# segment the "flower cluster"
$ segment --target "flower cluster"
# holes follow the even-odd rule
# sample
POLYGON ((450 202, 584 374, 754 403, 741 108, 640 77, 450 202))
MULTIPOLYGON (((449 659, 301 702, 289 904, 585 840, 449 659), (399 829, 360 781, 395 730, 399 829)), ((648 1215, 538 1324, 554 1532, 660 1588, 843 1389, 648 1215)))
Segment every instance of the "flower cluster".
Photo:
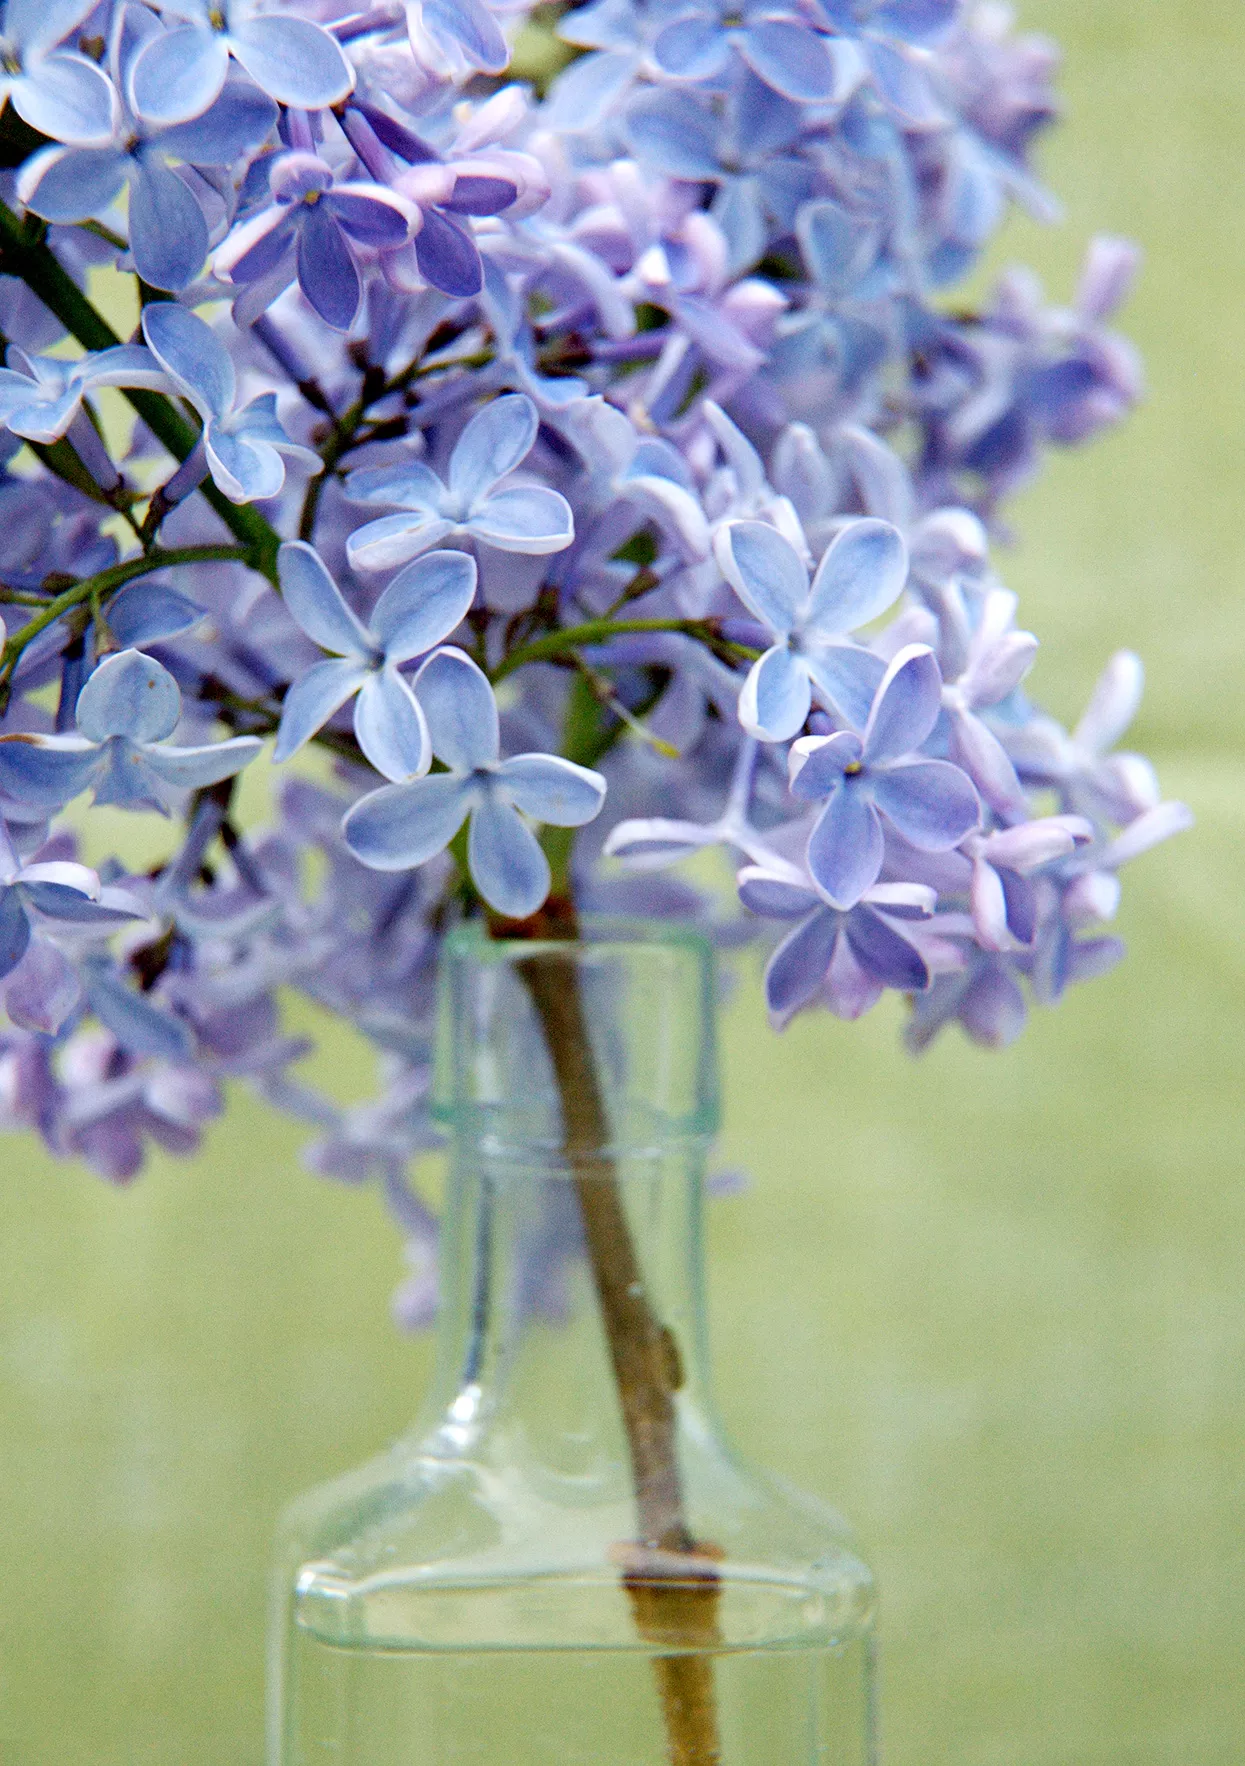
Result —
POLYGON ((971 313, 948 299, 1014 202, 1049 210, 1027 155, 1052 113, 1050 46, 1015 33, 1004 7, 970 0, 595 0, 563 15, 547 90, 505 78, 522 11, 508 0, 421 0, 354 11, 316 0, 266 10, 251 0, 5 0, 3 78, 31 151, 0 179, 0 270, 9 365, 0 374, 0 1120, 125 1181, 150 1143, 187 1151, 235 1076, 315 1126, 311 1165, 350 1182, 375 1176, 421 1244, 431 1229, 406 1168, 432 1137, 426 1110, 433 974, 441 933, 466 914, 501 928, 574 909, 694 917, 724 937, 770 936, 766 999, 776 1025, 815 1005, 855 1018, 890 988, 908 997, 914 1048, 953 1019, 987 1045, 1012 1039, 1028 1007, 1111 965, 1119 867, 1186 823, 1141 757, 1116 749, 1139 701, 1140 664, 1122 652, 1071 734, 1042 712, 1023 686, 1037 649, 990 557, 1002 502, 1052 448, 1081 442, 1124 414, 1140 390, 1138 363, 1110 322, 1135 268, 1130 246, 1096 239, 1072 307, 1054 309, 1019 271, 971 313), (292 988, 340 1015, 382 1051, 383 1095, 343 1112, 291 1072, 305 1045, 282 1034, 280 998, 292 988), (74 856, 90 800, 169 818, 165 860, 143 876, 74 856), (267 745, 279 768, 269 825, 242 826, 235 782, 267 745), (90 298, 98 265, 131 273, 141 318, 122 338, 90 298), (738 868, 727 910, 668 869, 709 846, 738 868))

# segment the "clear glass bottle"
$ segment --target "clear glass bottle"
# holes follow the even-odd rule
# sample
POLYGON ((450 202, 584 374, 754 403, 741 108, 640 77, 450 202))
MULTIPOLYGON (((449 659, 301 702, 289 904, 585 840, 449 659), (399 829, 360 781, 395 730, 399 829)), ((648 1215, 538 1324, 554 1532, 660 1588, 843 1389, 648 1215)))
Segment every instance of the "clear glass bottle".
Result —
POLYGON ((709 1389, 702 1288, 702 1184, 705 1153, 717 1123, 713 956, 697 937, 604 924, 571 945, 491 941, 469 927, 448 939, 442 976, 436 1107, 452 1139, 436 1373, 420 1421, 382 1456, 299 1501, 285 1518, 278 1550, 270 1670, 270 1766, 871 1766, 873 1580, 833 1512, 742 1464, 724 1440, 709 1389))

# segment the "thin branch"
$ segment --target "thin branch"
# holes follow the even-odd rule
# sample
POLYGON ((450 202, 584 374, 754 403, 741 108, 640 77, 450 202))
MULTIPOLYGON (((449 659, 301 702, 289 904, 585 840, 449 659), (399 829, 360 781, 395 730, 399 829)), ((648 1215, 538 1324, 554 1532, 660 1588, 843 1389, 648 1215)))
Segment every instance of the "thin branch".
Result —
POLYGON ((615 636, 649 633, 677 633, 695 638, 724 659, 732 662, 755 661, 762 652, 725 638, 716 619, 666 619, 658 618, 623 620, 602 618, 565 628, 519 646, 502 659, 491 672, 494 685, 522 666, 535 661, 573 658, 577 650, 605 643, 615 636))

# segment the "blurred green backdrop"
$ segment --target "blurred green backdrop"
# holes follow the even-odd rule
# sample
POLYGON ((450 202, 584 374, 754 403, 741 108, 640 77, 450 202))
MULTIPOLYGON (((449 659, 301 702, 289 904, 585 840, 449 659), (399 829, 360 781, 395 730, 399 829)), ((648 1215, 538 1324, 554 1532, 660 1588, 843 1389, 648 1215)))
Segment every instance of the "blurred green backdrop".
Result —
MULTIPOLYGON (((1014 222, 994 258, 1031 260, 1062 299, 1093 229, 1135 235, 1149 262, 1125 323, 1149 359, 1150 397, 1130 426, 1087 453, 1060 458, 1014 511, 1021 543, 1003 566, 1044 646, 1034 683, 1056 711, 1073 716, 1108 650, 1127 642, 1146 655, 1151 685, 1136 737, 1199 816, 1197 830, 1128 873, 1122 921, 1132 958, 994 1058, 947 1039, 917 1065, 897 1051, 898 1012, 883 1009, 857 1027, 801 1020, 780 1040, 763 1028, 753 970, 728 1015, 726 1158, 755 1174, 747 1194, 712 1206, 713 1313, 726 1413, 743 1447, 849 1512, 879 1570, 884 1593, 884 1718, 888 1766, 1237 1766, 1245 1752, 1245 1202, 1240 1097, 1245 943, 1242 933, 1245 403, 1245 10, 1234 0, 1027 0, 1021 20, 1065 44, 1068 121, 1043 156, 1068 218, 1054 233, 1014 222)), ((428 1342, 400 1340, 387 1321, 399 1246, 375 1196, 334 1189, 298 1167, 299 1132, 240 1095, 197 1163, 160 1162, 126 1194, 13 1139, 0 1142, 0 1758, 17 1766, 260 1766, 264 1564, 272 1519, 286 1497, 360 1459, 407 1422, 428 1370, 428 1342)), ((368 1071, 353 1048, 331 1048, 342 1086, 363 1091, 368 1071)))

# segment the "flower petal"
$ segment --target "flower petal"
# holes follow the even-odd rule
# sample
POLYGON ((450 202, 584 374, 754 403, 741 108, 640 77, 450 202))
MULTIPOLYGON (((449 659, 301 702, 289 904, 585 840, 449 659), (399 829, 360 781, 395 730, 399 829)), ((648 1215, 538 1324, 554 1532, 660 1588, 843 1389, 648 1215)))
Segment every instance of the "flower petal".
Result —
POLYGON ((31 936, 31 929, 20 891, 16 888, 0 889, 0 980, 9 975, 25 955, 31 936))
POLYGON ((341 659, 334 657, 313 665, 290 686, 285 695, 273 756, 274 761, 281 763, 292 757, 362 685, 367 678, 367 670, 354 658, 341 659))
POLYGON ((102 742, 113 736, 123 736, 138 742, 153 742, 172 734, 181 714, 181 696, 173 676, 158 662, 135 648, 108 656, 94 671, 79 694, 75 710, 78 730, 91 741, 102 742))
POLYGON ((90 787, 105 765, 106 756, 98 746, 79 737, 45 738, 37 740, 24 735, 0 736, 0 792, 19 803, 41 809, 60 807, 90 787))
POLYGON ((797 1011, 811 1000, 821 986, 833 956, 841 925, 839 915, 820 905, 777 946, 766 967, 764 981, 767 1008, 779 1028, 797 1011))
POLYGON ((804 664, 821 699, 839 717, 858 729, 863 728, 868 719, 877 690, 886 674, 886 663, 870 651, 850 643, 837 643, 813 650, 802 650, 804 664))
POLYGON ((486 902, 498 912, 516 919, 525 918, 539 908, 548 895, 551 879, 548 861, 536 838, 512 806, 490 791, 472 812, 468 841, 468 863, 473 880, 486 902))
POLYGON ((537 435, 538 415, 533 401, 523 394, 505 394, 489 402, 469 422, 458 439, 450 459, 447 477, 450 489, 466 510, 473 510, 477 500, 485 496, 499 480, 518 466, 531 450, 537 435))
POLYGON ((498 713, 491 685, 476 664, 462 650, 448 648, 437 651, 417 672, 413 685, 428 721, 434 753, 451 768, 463 773, 497 765, 500 739, 498 713))
POLYGON ((593 820, 601 810, 606 794, 606 783, 601 774, 559 756, 534 752, 513 757, 502 762, 495 772, 498 785, 520 810, 538 821, 564 827, 581 826, 593 820))
POLYGON ((890 523, 870 518, 854 521, 840 531, 824 554, 814 576, 805 626, 806 633, 823 638, 849 633, 880 615, 894 603, 904 587, 907 575, 907 548, 900 533, 890 523))
POLYGON ((837 65, 825 39, 806 26, 787 18, 763 18, 739 33, 737 39, 741 55, 755 73, 772 89, 795 101, 825 101, 834 97, 838 79, 837 65))
POLYGON ((150 124, 177 123, 203 114, 217 98, 224 84, 228 66, 228 49, 222 37, 209 29, 189 24, 152 37, 139 51, 130 68, 128 78, 128 99, 135 114, 150 124))
POLYGON ((379 788, 360 799, 343 818, 342 833, 348 848, 364 864, 373 869, 391 871, 415 868, 443 850, 459 830, 471 805, 471 787, 458 774, 436 774, 379 788))
POLYGON ((790 790, 795 797, 808 801, 815 801, 826 796, 840 786, 850 767, 860 771, 861 739, 852 731, 840 731, 828 736, 812 736, 801 738, 792 745, 788 759, 790 790))
POLYGON ((357 313, 361 296, 361 282, 351 251, 337 222, 323 202, 304 209, 298 233, 296 261, 299 285, 306 299, 327 325, 338 331, 348 331, 357 313))
POLYGON ((779 636, 785 636, 795 629, 809 597, 808 573, 796 550, 776 529, 756 521, 733 522, 718 532, 713 549, 720 569, 747 609, 779 636))
POLYGON ((305 633, 324 649, 355 659, 366 659, 372 652, 372 638, 347 604, 319 554, 305 541, 283 543, 278 552, 278 579, 283 599, 292 616, 305 633))
POLYGON ((740 900, 747 909, 763 917, 796 920, 818 904, 818 898, 812 889, 767 870, 760 866, 744 866, 738 874, 736 880, 740 900))
POLYGON ((54 140, 81 146, 105 146, 112 140, 120 108, 112 83, 95 63, 76 53, 56 52, 37 62, 29 74, 13 82, 9 95, 14 109, 31 127, 54 140))
POLYGON ((518 486, 483 497, 478 501, 467 525, 471 534, 483 543, 504 551, 526 555, 545 555, 564 550, 574 540, 574 521, 570 505, 560 493, 544 486, 518 486))
POLYGON ((829 798, 810 835, 807 850, 808 866, 823 895, 833 906, 843 909, 852 907, 877 880, 882 866, 884 845, 881 824, 866 791, 846 780, 829 798))
POLYGON ((316 111, 341 102, 353 89, 355 75, 344 53, 332 35, 319 24, 287 14, 252 16, 230 34, 230 48, 246 71, 262 90, 281 104, 316 111))
POLYGON ((846 938, 862 968, 885 986, 907 992, 923 992, 930 984, 930 971, 920 952, 868 905, 860 902, 846 920, 846 938))
POLYGON ((874 776, 873 795, 878 808, 909 843, 922 851, 944 851, 955 847, 980 821, 980 802, 970 779, 962 770, 948 762, 932 760, 894 766, 874 776))
POLYGON ((761 740, 775 742, 787 740, 798 732, 808 716, 811 700, 808 673, 784 643, 767 650, 753 665, 740 694, 738 712, 740 723, 749 735, 761 740))
POLYGON ((348 474, 345 481, 345 493, 354 502, 400 507, 438 515, 445 494, 441 479, 421 461, 404 461, 395 465, 357 470, 348 474))
POLYGON ((876 694, 863 735, 863 758, 867 766, 882 765, 917 750, 931 733, 940 711, 942 678, 934 652, 924 645, 908 645, 899 651, 889 665, 876 694))
POLYGON ((367 676, 355 703, 354 728, 360 747, 372 766, 385 777, 396 781, 424 775, 431 765, 432 753, 425 716, 409 685, 392 667, 386 667, 367 676))
POLYGON ((97 149, 58 147, 46 148, 26 161, 19 173, 17 192, 25 207, 53 222, 72 223, 86 220, 107 208, 121 192, 133 163, 122 150, 110 146, 97 149))
POLYGON ((429 511, 410 511, 379 518, 354 531, 347 540, 347 558, 353 569, 384 570, 405 563, 419 554, 437 545, 454 531, 455 523, 429 511))
POLYGON ((138 274, 153 287, 176 292, 185 287, 202 269, 209 248, 208 228, 202 212, 186 183, 165 165, 138 162, 131 178, 128 218, 131 251, 138 274))
POLYGON ((1087 708, 1074 732, 1074 742, 1095 754, 1104 754, 1115 746, 1133 720, 1140 704, 1144 686, 1144 669, 1140 658, 1133 652, 1122 650, 1112 656, 1094 688, 1087 708))
POLYGON ((437 209, 429 208, 423 212, 423 223, 414 239, 415 256, 420 273, 435 289, 457 298, 464 298, 480 292, 483 285, 483 269, 479 251, 470 232, 463 224, 437 209))
POLYGON ((198 408, 202 416, 222 418, 232 410, 236 394, 236 377, 229 351, 209 325, 175 301, 152 301, 143 308, 142 333, 154 357, 198 408))
POLYGON ((373 611, 370 627, 390 663, 397 664, 421 656, 448 638, 465 617, 475 597, 477 570, 474 558, 457 550, 427 552, 399 573, 382 594, 373 611))
POLYGON ((180 789, 200 789, 237 774, 261 753, 263 743, 256 737, 238 736, 217 743, 188 747, 178 747, 167 745, 144 747, 141 757, 147 766, 164 782, 180 789))

